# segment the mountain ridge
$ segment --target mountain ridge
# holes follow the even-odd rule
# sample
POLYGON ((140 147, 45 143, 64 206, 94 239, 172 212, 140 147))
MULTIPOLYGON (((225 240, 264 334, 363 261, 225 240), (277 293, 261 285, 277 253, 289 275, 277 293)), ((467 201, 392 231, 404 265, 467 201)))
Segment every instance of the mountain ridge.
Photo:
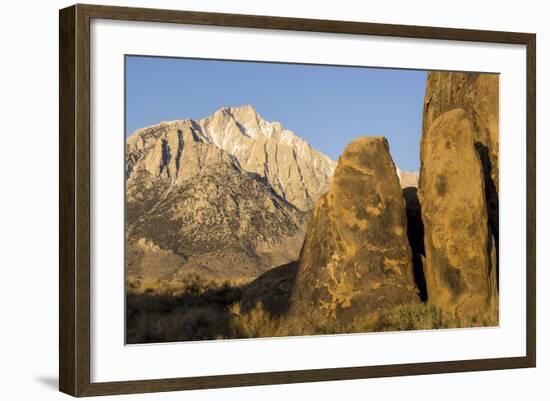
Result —
MULTIPOLYGON (((155 150, 155 157, 151 158, 145 168, 153 175, 160 175, 163 171, 154 171, 158 168, 160 159, 166 159, 166 169, 172 180, 176 180, 181 163, 179 159, 183 154, 182 142, 186 139, 211 144, 226 152, 238 162, 239 168, 248 173, 256 174, 258 179, 269 185, 277 194, 302 210, 311 209, 313 199, 319 195, 319 189, 328 186, 327 177, 331 176, 336 163, 324 154, 312 148, 310 144, 290 131, 283 128, 279 122, 266 122, 251 105, 236 107, 226 107, 219 109, 211 115, 199 120, 187 119, 164 122, 135 131, 126 141, 126 178, 131 177, 135 165, 149 145, 163 135, 167 141, 155 150), (176 138, 166 138, 167 134, 175 130, 179 133, 176 138), (269 169, 270 165, 275 165, 275 170, 269 169), (170 165, 171 160, 176 162, 170 165)), ((185 176, 189 178, 193 171, 185 176)))
POLYGON ((275 266, 293 261, 298 257, 312 206, 328 186, 335 163, 327 156, 315 150, 304 140, 284 128, 277 122, 266 122, 250 105, 234 108, 221 108, 207 118, 199 120, 188 119, 162 123, 135 131, 126 141, 126 204, 127 270, 130 275, 166 277, 185 272, 217 277, 254 277, 275 266))

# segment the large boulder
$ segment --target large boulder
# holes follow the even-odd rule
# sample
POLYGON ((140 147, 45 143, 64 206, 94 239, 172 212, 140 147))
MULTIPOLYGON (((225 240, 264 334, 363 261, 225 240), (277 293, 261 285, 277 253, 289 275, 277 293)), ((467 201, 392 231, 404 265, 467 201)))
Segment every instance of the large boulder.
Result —
POLYGON ((463 109, 469 116, 472 122, 475 141, 485 148, 491 168, 490 175, 498 192, 499 184, 499 159, 498 155, 499 143, 499 74, 476 73, 442 72, 428 72, 423 118, 423 132, 427 132, 435 122, 437 118, 447 112, 457 108, 463 109))
POLYGON ((493 270, 494 275, 493 279, 494 285, 498 285, 499 210, 499 78, 497 74, 482 73, 436 72, 428 72, 423 117, 423 133, 427 133, 438 118, 445 113, 457 108, 462 108, 471 120, 474 134, 476 150, 482 163, 485 196, 488 215, 488 224, 493 243, 492 264, 497 267, 493 270))
POLYGON ((241 303, 244 313, 261 304, 265 311, 274 316, 280 316, 285 314, 289 310, 290 299, 297 272, 298 262, 293 262, 273 268, 260 276, 244 287, 242 295, 241 303))
POLYGON ((357 320, 374 323, 383 311, 396 305, 419 302, 419 297, 413 276, 411 252, 407 238, 407 225, 404 200, 394 164, 390 155, 387 140, 382 137, 362 137, 348 145, 339 159, 330 189, 317 202, 306 235, 300 258, 298 271, 291 300, 291 313, 309 318, 317 324, 329 323, 348 324, 357 320))
POLYGON ((487 207, 485 193, 484 170, 480 156, 476 148, 477 136, 476 128, 470 112, 460 109, 454 109, 439 116, 423 134, 421 148, 421 167, 419 197, 425 234, 424 241, 426 255, 424 263, 424 268, 429 302, 452 314, 466 322, 473 322, 486 311, 495 295, 493 282, 491 257, 493 244, 489 229, 487 207))

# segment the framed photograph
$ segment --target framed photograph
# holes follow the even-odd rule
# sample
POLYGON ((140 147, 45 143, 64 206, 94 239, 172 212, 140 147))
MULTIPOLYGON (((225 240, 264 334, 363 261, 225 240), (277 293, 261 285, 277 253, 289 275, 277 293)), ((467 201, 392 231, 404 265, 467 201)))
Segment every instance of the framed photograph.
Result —
POLYGON ((536 359, 535 266, 535 34, 86 5, 75 5, 60 11, 60 391, 75 396, 85 396, 534 367, 536 359))

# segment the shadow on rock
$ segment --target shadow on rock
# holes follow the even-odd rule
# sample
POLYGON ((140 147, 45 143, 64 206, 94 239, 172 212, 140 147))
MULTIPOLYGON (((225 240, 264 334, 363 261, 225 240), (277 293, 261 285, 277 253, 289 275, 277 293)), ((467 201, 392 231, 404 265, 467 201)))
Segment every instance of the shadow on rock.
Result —
POLYGON ((427 298, 427 290, 422 258, 425 256, 424 233, 424 227, 422 219, 421 208, 418 196, 418 189, 414 187, 408 187, 403 190, 406 205, 407 225, 407 233, 409 242, 412 252, 413 269, 415 281, 420 293, 421 302, 426 302, 427 298))
POLYGON ((292 262, 275 268, 274 268, 265 273, 253 281, 244 288, 241 304, 244 312, 250 311, 260 302, 263 306, 264 310, 273 316, 280 316, 284 314, 289 310, 290 304, 290 300, 298 268, 298 262, 292 262))

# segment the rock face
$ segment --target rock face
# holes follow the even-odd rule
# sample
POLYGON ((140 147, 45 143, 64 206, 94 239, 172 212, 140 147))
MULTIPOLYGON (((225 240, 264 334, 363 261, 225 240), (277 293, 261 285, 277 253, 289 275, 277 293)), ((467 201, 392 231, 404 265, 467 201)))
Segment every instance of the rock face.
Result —
MULTIPOLYGON (((468 298, 479 299, 478 314, 483 312, 486 302, 480 300, 489 299, 489 308, 493 323, 497 321, 498 287, 499 205, 498 193, 499 189, 499 77, 495 74, 440 72, 429 72, 424 103, 423 126, 423 137, 421 147, 420 195, 425 226, 426 264, 426 276, 429 294, 428 301, 439 302, 441 306, 453 310, 462 317, 468 319, 475 317, 476 312, 463 306, 463 312, 456 308, 451 308, 447 301, 442 301, 451 295, 460 303, 468 298), (477 158, 472 158, 474 165, 464 165, 465 174, 475 175, 478 180, 477 168, 481 168, 481 179, 466 187, 452 188, 449 183, 446 200, 451 208, 459 204, 461 197, 484 198, 484 203, 474 206, 479 209, 463 215, 462 220, 455 223, 454 231, 458 236, 474 224, 478 227, 475 236, 481 238, 485 236, 486 251, 482 258, 487 260, 477 265, 479 277, 487 277, 488 285, 469 287, 467 278, 463 287, 447 288, 439 288, 427 278, 438 268, 434 257, 434 248, 428 243, 434 236, 426 222, 426 217, 433 213, 429 206, 442 201, 432 197, 438 194, 428 187, 429 172, 433 164, 448 162, 452 166, 463 158, 462 150, 458 152, 452 151, 461 142, 465 156, 475 154, 477 158), (443 136, 450 144, 450 148, 446 145, 444 151, 430 156, 426 149, 432 146, 431 141, 438 140, 437 135, 443 136), (459 126, 468 138, 460 138, 451 132, 459 126), (461 195, 461 188, 468 192, 461 195)), ((436 254, 447 258, 458 251, 440 248, 436 254)), ((468 246, 460 243, 461 238, 449 238, 458 246, 468 246)), ((467 248, 462 248, 462 253, 473 252, 467 248)), ((477 245, 475 253, 483 252, 477 245)), ((468 263, 466 256, 461 263, 468 263)), ((444 178, 447 174, 442 170, 441 174, 444 178)), ((461 180, 468 181, 464 174, 461 180)))
POLYGON ((495 74, 444 72, 430 72, 427 79, 423 118, 423 132, 427 133, 438 117, 451 110, 461 108, 467 113, 472 122, 475 141, 486 148, 489 161, 492 167, 490 174, 498 193, 499 183, 499 95, 499 76, 495 74))
POLYGON ((316 321, 347 323, 359 318, 374 322, 383 310, 399 304, 417 302, 419 298, 413 275, 410 247, 407 238, 407 225, 405 213, 405 205, 395 167, 390 155, 387 140, 381 137, 362 137, 348 145, 339 159, 329 191, 318 200, 308 227, 299 262, 298 271, 291 301, 291 313, 309 315, 316 321))
POLYGON ((126 219, 127 253, 126 266, 129 274, 152 276, 170 276, 182 271, 222 277, 254 277, 271 268, 297 259, 313 203, 328 187, 335 163, 326 156, 314 150, 304 141, 278 124, 264 121, 250 105, 237 108, 225 108, 202 120, 186 120, 163 123, 137 131, 126 140, 126 219))
MULTIPOLYGON (((455 109, 439 115, 431 124, 426 124, 421 143, 421 158, 422 162, 419 197, 421 206, 424 231, 425 260, 424 267, 429 302, 466 320, 473 319, 486 309, 495 295, 494 273, 491 258, 493 241, 489 230, 483 164, 476 148, 478 133, 471 113, 461 109, 455 109)), ((435 102, 433 96, 430 101, 435 102)))

